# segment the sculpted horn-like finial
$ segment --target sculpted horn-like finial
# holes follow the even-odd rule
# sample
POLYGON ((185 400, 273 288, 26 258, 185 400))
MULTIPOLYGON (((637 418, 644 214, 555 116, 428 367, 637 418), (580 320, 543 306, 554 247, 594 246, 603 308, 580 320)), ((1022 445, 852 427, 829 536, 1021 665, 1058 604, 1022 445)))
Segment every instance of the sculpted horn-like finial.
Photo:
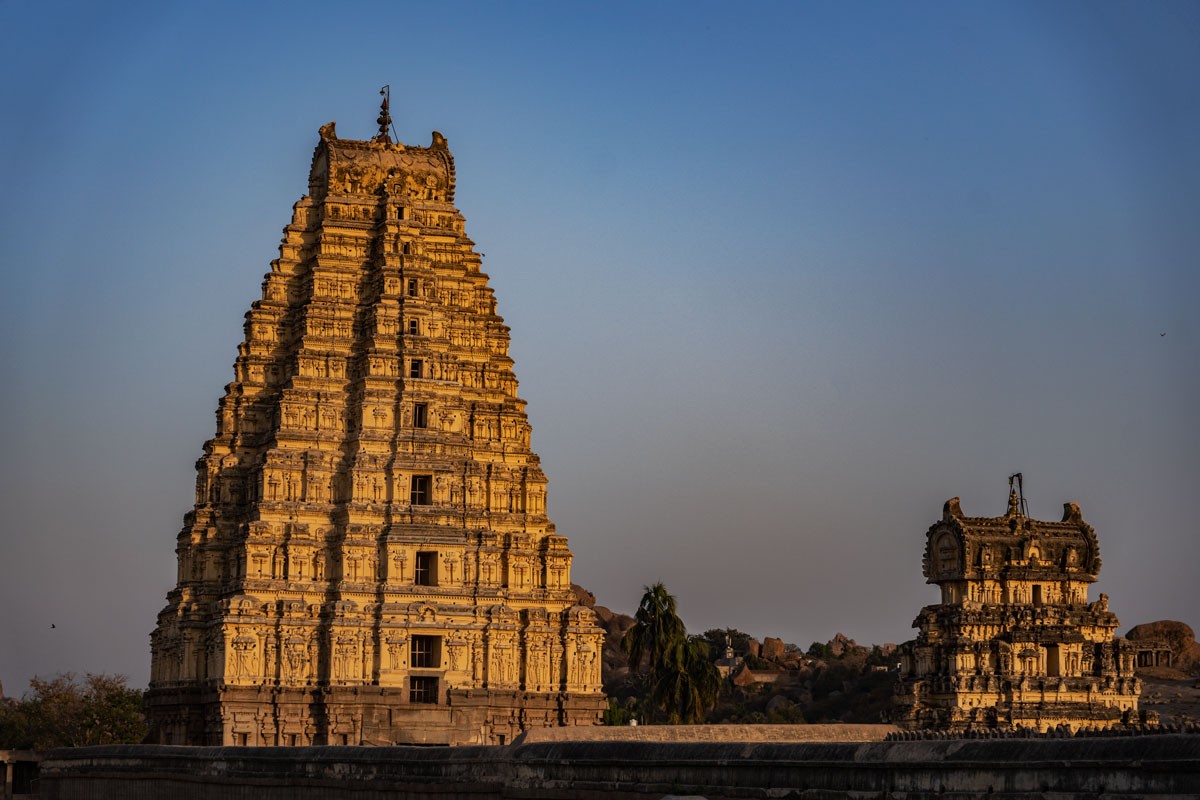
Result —
POLYGON ((1064 503, 1064 508, 1062 522, 1078 521, 1082 519, 1081 509, 1078 503, 1071 502, 1064 503))
POLYGON ((956 517, 961 518, 962 514, 959 497, 953 497, 946 501, 943 508, 943 520, 948 521, 952 518, 956 517))

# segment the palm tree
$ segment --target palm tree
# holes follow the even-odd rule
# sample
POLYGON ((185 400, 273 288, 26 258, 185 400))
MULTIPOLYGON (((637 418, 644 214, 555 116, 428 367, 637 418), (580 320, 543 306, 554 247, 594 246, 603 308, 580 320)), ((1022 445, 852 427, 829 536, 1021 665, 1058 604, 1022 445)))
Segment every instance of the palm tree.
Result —
POLYGON ((646 588, 635 616, 635 624, 626 632, 621 645, 628 655, 630 665, 634 672, 654 671, 655 667, 663 660, 664 653, 678 641, 686 638, 686 628, 677 615, 676 600, 660 581, 646 588))
POLYGON ((702 722, 715 703, 720 687, 720 676, 709 656, 709 647, 702 637, 694 636, 680 639, 667 650, 656 674, 651 690, 651 698, 656 707, 666 712, 668 722, 672 724, 696 724, 702 722))
POLYGON ((677 613, 676 600, 660 582, 646 588, 635 617, 635 624, 627 632, 622 642, 634 671, 643 675, 652 709, 666 713, 667 722, 674 724, 690 724, 702 721, 715 702, 720 686, 719 674, 710 659, 708 646, 701 637, 688 637, 683 623, 677 613))

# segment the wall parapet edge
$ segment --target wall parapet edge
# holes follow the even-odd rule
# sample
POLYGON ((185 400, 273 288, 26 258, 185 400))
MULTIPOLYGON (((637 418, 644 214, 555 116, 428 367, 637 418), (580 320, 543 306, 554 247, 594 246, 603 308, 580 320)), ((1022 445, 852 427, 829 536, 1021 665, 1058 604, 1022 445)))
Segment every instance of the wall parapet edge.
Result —
POLYGON ((861 793, 902 793, 909 799, 989 794, 998 798, 1057 793, 1114 797, 1200 797, 1200 735, 1175 734, 1124 738, 1072 740, 946 740, 856 743, 852 742, 548 742, 500 746, 440 747, 343 747, 254 748, 135 745, 56 750, 43 754, 40 797, 46 800, 171 797, 175 800, 309 800, 350 797, 360 800, 458 800, 463 797, 583 800, 688 794, 714 799, 761 797, 769 790, 825 800, 861 793))

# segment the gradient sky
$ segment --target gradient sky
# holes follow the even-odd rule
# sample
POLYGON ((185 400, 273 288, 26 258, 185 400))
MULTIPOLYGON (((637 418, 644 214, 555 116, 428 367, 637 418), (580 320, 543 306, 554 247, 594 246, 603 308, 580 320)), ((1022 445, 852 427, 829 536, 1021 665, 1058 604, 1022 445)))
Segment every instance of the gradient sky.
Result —
POLYGON ((141 686, 149 679, 149 632, 175 578, 174 539, 193 500, 194 469, 242 336, 241 324, 306 180, 319 125, 334 119, 346 139, 372 135, 380 85, 390 83, 400 138, 424 146, 434 128, 447 135, 459 170, 457 199, 495 288, 550 487, 550 514, 576 554, 574 577, 612 608, 632 612, 643 585, 660 579, 676 594, 690 630, 727 625, 805 645, 840 631, 863 642, 903 641, 919 608, 937 597, 920 575, 924 534, 951 495, 969 515, 1003 514, 1009 473, 1023 470, 1032 515, 1057 520, 1063 501, 1077 501, 1100 538, 1104 567, 1099 584, 1125 625, 1169 617, 1199 626, 1200 390, 1200 3, 430 3, 78 4, 0 1, 0 143, 6 159, 0 202, 0 375, 0 508, 0 682, 17 695, 34 673, 119 671, 141 686))

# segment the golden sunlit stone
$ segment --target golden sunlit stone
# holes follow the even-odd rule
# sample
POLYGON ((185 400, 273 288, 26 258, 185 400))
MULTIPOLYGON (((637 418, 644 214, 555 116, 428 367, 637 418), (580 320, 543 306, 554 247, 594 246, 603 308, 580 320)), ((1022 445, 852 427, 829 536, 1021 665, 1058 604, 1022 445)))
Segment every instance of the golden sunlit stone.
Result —
POLYGON ((381 120, 381 134, 369 142, 337 139, 333 122, 321 129, 311 168, 308 194, 296 203, 279 252, 247 317, 234 374, 217 411, 217 430, 197 464, 196 504, 178 538, 178 581, 152 635, 152 677, 147 702, 153 742, 199 744, 502 743, 528 727, 596 724, 603 704, 600 670, 602 632, 570 589, 571 552, 546 515, 546 479, 530 446, 530 428, 508 354, 509 335, 454 201, 455 165, 444 138, 435 132, 429 148, 392 143, 381 120))
POLYGON ((1134 677, 1135 651, 1129 642, 1113 636, 1119 623, 1103 593, 1096 602, 1088 602, 1089 585, 1096 581, 1101 566, 1097 536, 1074 503, 1066 503, 1060 523, 1029 519, 1014 489, 1005 517, 964 517, 957 497, 945 503, 942 519, 929 529, 923 569, 928 582, 941 587, 941 604, 924 607, 914 623, 919 637, 901 648, 901 675, 890 719, 904 727, 947 729, 1033 727, 1042 731, 1064 725, 1073 730, 1135 722, 1141 681, 1134 677))

